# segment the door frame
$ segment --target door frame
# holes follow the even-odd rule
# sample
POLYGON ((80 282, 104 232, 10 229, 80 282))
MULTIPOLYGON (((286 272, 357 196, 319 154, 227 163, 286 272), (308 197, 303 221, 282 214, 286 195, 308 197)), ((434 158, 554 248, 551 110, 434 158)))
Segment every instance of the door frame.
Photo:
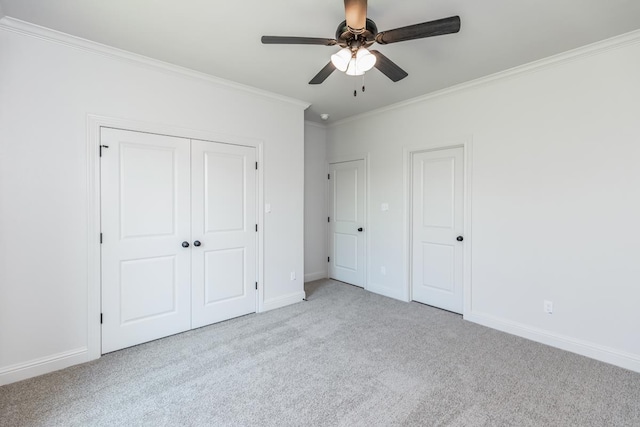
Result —
MULTIPOLYGON (((364 162, 365 176, 364 184, 365 188, 364 195, 364 226, 365 232, 363 236, 364 240, 364 256, 365 260, 364 265, 365 270, 364 277, 363 289, 369 290, 369 273, 370 261, 369 253, 371 253, 370 244, 370 239, 368 238, 369 224, 369 209, 368 205, 370 184, 369 163, 370 154, 368 153, 363 155, 359 155, 332 157, 327 160, 325 164, 325 173, 329 174, 331 164, 336 163, 342 163, 361 160, 364 162)), ((331 217, 330 208, 330 203, 329 196, 331 195, 330 180, 328 179, 325 186, 326 202, 325 208, 327 217, 331 217)), ((325 251, 326 257, 330 256, 330 249, 329 245, 330 239, 330 228, 327 224, 326 231, 326 236, 325 251)), ((326 271, 328 278, 330 274, 329 263, 327 263, 326 271)))
POLYGON ((264 205, 264 141, 259 139, 195 129, 177 127, 156 123, 152 123, 88 114, 86 119, 87 127, 86 147, 87 165, 87 263, 87 355, 87 361, 101 358, 101 327, 100 323, 101 303, 101 250, 100 241, 101 219, 100 147, 101 128, 112 128, 137 132, 157 134, 192 139, 253 147, 256 149, 256 158, 259 164, 256 187, 256 218, 258 223, 257 250, 257 272, 258 288, 256 306, 256 312, 264 312, 264 209, 260 208, 264 205))
POLYGON ((463 262, 463 318, 472 314, 472 280, 471 273, 472 239, 471 205, 472 199, 472 153, 473 139, 471 135, 454 138, 447 138, 435 139, 431 142, 425 142, 420 144, 403 147, 404 211, 404 238, 405 280, 404 299, 408 302, 412 301, 412 247, 413 241, 412 206, 412 186, 413 158, 415 154, 427 151, 435 151, 453 148, 463 148, 464 168, 464 187, 463 232, 465 244, 463 250, 464 257, 463 262))

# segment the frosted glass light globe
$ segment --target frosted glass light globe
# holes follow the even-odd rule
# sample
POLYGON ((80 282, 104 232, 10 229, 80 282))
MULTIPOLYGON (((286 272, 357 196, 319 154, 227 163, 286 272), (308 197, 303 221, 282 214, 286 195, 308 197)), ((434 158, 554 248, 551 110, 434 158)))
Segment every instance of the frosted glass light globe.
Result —
POLYGON ((344 48, 339 51, 331 56, 331 61, 336 68, 337 69, 343 72, 347 70, 350 62, 352 58, 351 50, 348 48, 344 48))

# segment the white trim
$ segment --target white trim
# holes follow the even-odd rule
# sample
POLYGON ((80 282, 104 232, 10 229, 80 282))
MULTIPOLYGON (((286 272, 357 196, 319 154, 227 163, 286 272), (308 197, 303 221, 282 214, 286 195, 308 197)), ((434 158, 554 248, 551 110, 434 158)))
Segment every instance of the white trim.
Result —
POLYGON ((94 360, 101 357, 101 326, 100 322, 101 304, 101 252, 100 241, 101 219, 101 202, 100 163, 99 153, 101 118, 97 116, 87 115, 87 122, 87 206, 87 316, 87 343, 89 360, 94 360))
POLYGON ((0 386, 30 378, 58 370, 66 368, 70 366, 86 362, 89 360, 87 347, 80 348, 60 353, 5 367, 0 370, 0 386))
POLYGON ((101 357, 101 334, 99 321, 101 308, 100 244, 99 240, 100 226, 100 159, 98 154, 100 142, 100 131, 102 127, 165 135, 198 140, 209 141, 254 147, 259 165, 258 170, 257 200, 258 242, 258 296, 256 312, 267 311, 264 299, 264 168, 265 170, 263 140, 233 135, 213 132, 131 120, 99 116, 89 114, 87 118, 87 149, 88 205, 88 249, 88 360, 93 360, 101 357))
MULTIPOLYGON (((326 172, 329 173, 331 164, 363 160, 365 169, 364 214, 364 227, 365 232, 363 236, 365 240, 365 268, 363 289, 369 290, 370 253, 371 253, 369 234, 369 212, 370 210, 368 205, 370 198, 370 152, 363 155, 344 156, 334 157, 327 160, 326 165, 326 172)), ((325 188, 326 212, 328 217, 331 217, 329 210, 331 191, 329 187, 330 181, 328 179, 325 188)), ((332 250, 329 245, 330 239, 330 227, 326 226, 326 253, 329 258, 332 250)), ((330 269, 327 265, 327 279, 330 275, 330 269)))
POLYGON ((259 225, 258 236, 258 249, 257 253, 258 259, 257 261, 258 275, 257 279, 258 283, 258 296, 257 313, 265 312, 264 303, 264 297, 265 293, 264 286, 264 275, 265 267, 264 262, 265 220, 264 203, 265 193, 264 189, 265 175, 265 171, 266 165, 264 161, 264 145, 262 141, 259 141, 257 147, 257 158, 258 164, 257 177, 258 181, 257 186, 257 220, 259 225))
POLYGON ((473 255, 472 246, 473 242, 472 229, 472 194, 473 172, 473 136, 469 135, 464 144, 464 195, 464 235, 465 243, 463 247, 464 255, 463 284, 463 314, 472 312, 472 253, 473 255))
POLYGON ((307 109, 311 104, 307 102, 284 96, 260 89, 216 77, 212 75, 171 64, 148 57, 126 51, 102 44, 10 17, 3 17, 0 21, 0 30, 8 31, 55 43, 112 59, 135 64, 189 78, 207 82, 225 88, 230 88, 261 97, 294 105, 307 109))
POLYGON ((328 126, 325 124, 312 121, 308 120, 305 120, 304 123, 305 125, 309 125, 310 126, 315 127, 326 130, 328 126))
POLYGON ((403 194, 405 214, 403 220, 404 235, 403 240, 403 255, 405 263, 403 298, 398 298, 408 302, 412 300, 411 280, 412 262, 411 258, 412 244, 412 224, 411 219, 412 205, 411 180, 413 154, 420 152, 462 147, 464 159, 464 229, 463 234, 464 238, 463 283, 463 315, 472 311, 472 272, 471 268, 472 244, 472 223, 471 219, 472 187, 472 170, 473 136, 469 135, 453 138, 447 138, 431 139, 435 142, 427 142, 403 147, 403 194))
POLYGON ((514 78, 539 71, 543 69, 559 66, 572 61, 579 60, 611 50, 619 49, 631 45, 640 43, 640 30, 635 30, 630 32, 561 53, 479 78, 400 102, 360 114, 354 115, 327 125, 330 129, 348 123, 360 120, 364 118, 381 114, 394 110, 398 110, 411 105, 437 98, 441 98, 457 94, 466 90, 488 85, 498 81, 514 78))
POLYGON ((304 281, 305 283, 318 280, 324 279, 328 277, 327 271, 317 271, 319 272, 309 273, 304 275, 304 281))
POLYGON ((269 311, 275 309, 281 308, 286 306, 301 302, 306 298, 306 294, 304 291, 300 291, 291 294, 271 299, 264 302, 264 311, 269 311))
POLYGON ((465 320, 504 332, 584 356, 640 373, 640 358, 636 355, 619 351, 608 347, 577 339, 567 336, 550 332, 515 322, 503 319, 487 314, 472 312, 471 314, 463 316, 465 320))

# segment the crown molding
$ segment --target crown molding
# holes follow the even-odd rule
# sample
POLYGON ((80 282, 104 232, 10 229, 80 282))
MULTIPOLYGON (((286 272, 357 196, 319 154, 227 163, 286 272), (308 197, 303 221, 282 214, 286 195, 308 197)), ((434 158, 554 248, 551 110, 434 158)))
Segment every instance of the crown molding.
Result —
POLYGON ((340 120, 326 126, 331 129, 352 122, 427 101, 452 95, 474 88, 488 85, 494 82, 504 80, 536 72, 542 69, 549 68, 609 51, 640 43, 640 30, 636 30, 574 49, 539 60, 502 71, 483 77, 413 98, 340 120))
POLYGON ((328 126, 324 124, 316 122, 309 120, 305 120, 304 123, 305 125, 318 128, 324 129, 326 130, 328 126))
POLYGON ((261 97, 301 107, 306 110, 311 104, 307 102, 274 93, 220 78, 204 73, 151 58, 102 44, 10 17, 0 15, 0 30, 7 31, 66 46, 109 58, 139 65, 153 69, 168 72, 180 76, 210 83, 221 87, 233 89, 261 97))

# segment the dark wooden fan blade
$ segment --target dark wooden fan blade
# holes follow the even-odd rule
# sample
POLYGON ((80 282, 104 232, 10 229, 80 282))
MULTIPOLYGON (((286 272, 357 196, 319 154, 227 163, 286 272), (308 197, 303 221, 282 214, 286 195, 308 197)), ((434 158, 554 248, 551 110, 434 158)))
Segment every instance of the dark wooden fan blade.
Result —
POLYGON ((318 45, 333 46, 338 42, 334 39, 303 37, 275 36, 262 36, 261 40, 263 44, 289 44, 312 45, 318 45))
POLYGON ((386 44, 448 34, 457 33, 460 29, 461 23, 459 15, 447 18, 418 24, 381 32, 376 35, 376 42, 382 44, 386 44))
POLYGON ((344 0, 346 21, 349 29, 353 34, 361 34, 366 28, 367 0, 344 0))
POLYGON ((309 83, 309 84, 314 85, 323 83, 336 68, 335 67, 332 62, 329 62, 309 83))
POLYGON ((376 60, 375 67, 394 82, 401 80, 408 76, 408 74, 396 64, 381 53, 376 50, 371 50, 370 53, 376 56, 376 60))

